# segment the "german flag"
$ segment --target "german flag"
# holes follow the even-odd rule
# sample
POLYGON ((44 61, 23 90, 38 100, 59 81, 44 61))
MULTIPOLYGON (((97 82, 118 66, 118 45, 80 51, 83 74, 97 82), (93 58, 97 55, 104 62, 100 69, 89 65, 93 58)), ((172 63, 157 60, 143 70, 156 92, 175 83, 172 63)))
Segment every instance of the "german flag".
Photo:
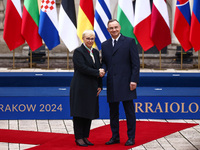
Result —
POLYGON ((82 33, 86 30, 93 30, 94 24, 94 15, 93 0, 80 0, 78 15, 77 32, 77 34, 81 41, 82 41, 82 33))

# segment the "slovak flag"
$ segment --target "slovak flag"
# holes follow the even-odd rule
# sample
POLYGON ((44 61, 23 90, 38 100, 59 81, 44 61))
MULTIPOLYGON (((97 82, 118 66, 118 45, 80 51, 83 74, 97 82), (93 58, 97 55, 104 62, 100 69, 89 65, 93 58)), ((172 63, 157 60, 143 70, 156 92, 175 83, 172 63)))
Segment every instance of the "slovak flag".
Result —
POLYGON ((52 49, 61 43, 60 42, 58 31, 58 22, 57 15, 56 4, 55 0, 42 0, 41 3, 40 17, 39 26, 39 33, 42 38, 50 51, 52 49))
POLYGON ((200 0, 194 0, 193 9, 191 21, 190 37, 190 39, 189 39, 195 51, 196 51, 200 50, 200 0))
POLYGON ((191 20, 191 16, 190 9, 189 0, 177 0, 176 8, 175 13, 174 22, 174 26, 173 31, 175 35, 180 43, 184 50, 185 51, 187 51, 193 47, 189 41, 190 30, 191 20))

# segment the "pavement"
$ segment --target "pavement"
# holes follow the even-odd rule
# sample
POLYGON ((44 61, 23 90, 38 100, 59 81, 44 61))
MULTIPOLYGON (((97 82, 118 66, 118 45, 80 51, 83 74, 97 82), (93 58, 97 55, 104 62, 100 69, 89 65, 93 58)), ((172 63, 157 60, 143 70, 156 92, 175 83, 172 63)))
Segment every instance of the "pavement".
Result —
MULTIPOLYGON (((200 150, 200 120, 181 120, 183 119, 177 120, 148 120, 144 119, 141 121, 150 121, 169 122, 190 123, 195 123, 199 124, 199 125, 177 132, 150 142, 136 147, 131 149, 134 150, 200 150)), ((0 120, 0 129, 8 129, 19 130, 32 131, 47 132, 58 133, 73 134, 73 129, 72 120, 0 120)), ((0 142, 0 150, 22 150, 36 146, 37 145, 22 144, 6 143, 0 142)), ((91 129, 97 128, 98 127, 109 124, 109 120, 99 119, 92 121, 91 129)))

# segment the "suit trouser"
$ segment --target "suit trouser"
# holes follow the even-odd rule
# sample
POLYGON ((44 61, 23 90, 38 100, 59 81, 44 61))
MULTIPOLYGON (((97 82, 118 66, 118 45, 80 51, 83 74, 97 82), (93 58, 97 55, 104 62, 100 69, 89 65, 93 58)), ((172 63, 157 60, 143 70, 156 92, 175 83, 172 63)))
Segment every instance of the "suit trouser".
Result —
POLYGON ((89 137, 91 122, 92 120, 90 119, 78 117, 73 117, 73 121, 74 131, 75 139, 89 138, 87 137, 89 137))
MULTIPOLYGON (((122 101, 126 116, 127 124, 127 130, 128 128, 127 132, 128 138, 135 138, 136 121, 135 112, 135 108, 133 102, 133 100, 130 100, 126 101, 122 101)), ((114 103, 109 103, 110 111, 110 125, 112 132, 112 137, 117 138, 115 137, 119 137, 119 102, 112 102, 114 103)))

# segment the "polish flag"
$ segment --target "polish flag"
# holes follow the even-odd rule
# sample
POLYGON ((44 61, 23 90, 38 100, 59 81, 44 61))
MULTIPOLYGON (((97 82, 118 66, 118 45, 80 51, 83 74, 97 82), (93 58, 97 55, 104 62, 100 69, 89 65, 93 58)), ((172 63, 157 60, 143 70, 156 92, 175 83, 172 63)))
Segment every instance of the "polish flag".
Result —
POLYGON ((5 17, 4 30, 3 37, 10 50, 13 50, 21 45, 25 43, 25 41, 22 35, 21 34, 22 18, 21 1, 19 0, 7 0, 7 4, 5 17))
POLYGON ((150 1, 148 0, 139 0, 137 1, 136 2, 135 14, 134 29, 134 33, 138 41, 142 47, 144 51, 146 51, 152 47, 154 46, 154 44, 150 36, 151 24, 151 16, 150 1))
POLYGON ((171 39, 170 30, 169 19, 167 7, 166 0, 153 0, 152 12, 151 23, 151 32, 150 34, 153 41, 155 45, 159 51, 168 45, 171 44, 171 39))

